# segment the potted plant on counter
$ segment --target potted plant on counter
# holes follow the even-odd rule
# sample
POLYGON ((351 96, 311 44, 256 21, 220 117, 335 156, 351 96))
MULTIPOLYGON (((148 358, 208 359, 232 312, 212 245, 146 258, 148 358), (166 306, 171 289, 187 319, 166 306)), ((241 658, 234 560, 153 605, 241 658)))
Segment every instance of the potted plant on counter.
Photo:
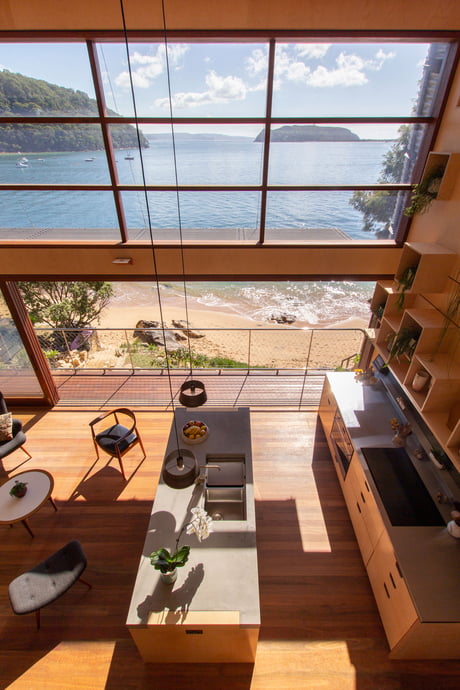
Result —
POLYGON ((160 571, 162 581, 168 584, 173 584, 177 577, 177 568, 184 566, 188 560, 191 546, 185 545, 179 548, 179 541, 185 529, 187 534, 195 534, 199 541, 206 539, 212 531, 212 519, 203 508, 196 507, 191 509, 192 517, 191 521, 182 527, 176 540, 175 548, 172 552, 163 547, 156 550, 150 556, 150 561, 156 570, 160 571))

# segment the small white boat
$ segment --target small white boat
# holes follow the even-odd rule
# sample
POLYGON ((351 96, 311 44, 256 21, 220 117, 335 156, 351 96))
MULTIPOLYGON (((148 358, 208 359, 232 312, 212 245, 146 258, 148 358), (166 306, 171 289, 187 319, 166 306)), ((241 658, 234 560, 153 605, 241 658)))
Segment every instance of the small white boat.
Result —
POLYGON ((24 157, 23 157, 18 161, 16 163, 16 167, 28 167, 28 159, 24 157))
POLYGON ((128 155, 125 156, 125 160, 134 160, 134 156, 129 151, 128 155))
POLYGON ((85 162, 91 162, 95 160, 95 157, 92 157, 85 159, 85 162))

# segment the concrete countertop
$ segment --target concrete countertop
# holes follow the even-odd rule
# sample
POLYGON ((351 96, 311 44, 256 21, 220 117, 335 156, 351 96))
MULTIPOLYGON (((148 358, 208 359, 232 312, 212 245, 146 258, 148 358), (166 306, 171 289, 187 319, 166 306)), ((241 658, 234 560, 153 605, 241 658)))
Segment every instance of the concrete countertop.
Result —
MULTIPOLYGON (((452 537, 445 526, 420 526, 410 527, 392 526, 363 455, 359 449, 369 447, 392 447, 392 431, 389 423, 391 418, 404 416, 395 406, 381 381, 374 386, 355 381, 353 372, 335 372, 327 375, 339 409, 376 502, 393 545, 394 551, 419 616, 422 622, 460 622, 460 598, 458 594, 460 565, 460 540, 452 537)), ((407 440, 406 450, 414 466, 432 497, 439 491, 443 492, 446 471, 436 469, 429 459, 417 460, 412 453, 417 446, 427 446, 426 440, 413 434, 407 440)), ((437 504, 447 524, 450 517, 451 506, 437 504)))
MULTIPOLYGON (((205 464, 209 456, 228 455, 244 455, 246 466, 247 519, 243 521, 213 521, 213 531, 206 540, 199 542, 196 536, 183 533, 179 545, 189 544, 191 548, 189 559, 184 567, 178 569, 178 576, 174 585, 166 585, 160 579, 160 574, 150 563, 150 554, 159 547, 173 548, 181 527, 191 520, 190 508, 204 505, 203 485, 195 485, 182 489, 169 488, 160 477, 127 618, 127 626, 147 626, 152 613, 165 611, 216 612, 238 612, 240 626, 260 626, 260 618, 255 516, 249 408, 213 411, 206 409, 192 410, 180 407, 174 411, 179 438, 183 425, 190 420, 202 420, 209 428, 209 437, 201 444, 180 445, 194 452, 199 465, 205 464)), ((178 448, 173 421, 165 456, 178 448)))

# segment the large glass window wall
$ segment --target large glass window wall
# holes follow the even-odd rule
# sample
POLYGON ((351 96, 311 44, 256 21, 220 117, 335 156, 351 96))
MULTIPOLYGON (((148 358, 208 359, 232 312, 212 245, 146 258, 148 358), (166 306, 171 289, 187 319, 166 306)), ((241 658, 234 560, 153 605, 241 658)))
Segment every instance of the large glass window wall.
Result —
POLYGON ((352 243, 403 240, 408 221, 403 212, 413 183, 418 181, 443 105, 453 46, 452 42, 395 40, 312 40, 306 35, 294 42, 282 36, 263 39, 246 36, 191 40, 160 37, 131 41, 120 35, 118 39, 76 38, 70 42, 3 43, 0 77, 0 238, 4 240, 128 240, 204 241, 352 243))

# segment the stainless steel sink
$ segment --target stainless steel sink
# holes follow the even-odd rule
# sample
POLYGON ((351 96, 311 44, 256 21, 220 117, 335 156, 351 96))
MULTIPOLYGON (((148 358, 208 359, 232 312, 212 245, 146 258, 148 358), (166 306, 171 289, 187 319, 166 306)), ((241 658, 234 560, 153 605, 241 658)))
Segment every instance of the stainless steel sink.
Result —
POLYGON ((206 485, 209 487, 237 487, 244 486, 245 482, 245 455, 219 454, 206 455, 206 485))
POLYGON ((205 495, 204 508, 211 517, 215 520, 236 520, 241 521, 246 519, 245 512, 245 492, 244 487, 227 487, 229 486, 217 487, 205 487, 205 495))

